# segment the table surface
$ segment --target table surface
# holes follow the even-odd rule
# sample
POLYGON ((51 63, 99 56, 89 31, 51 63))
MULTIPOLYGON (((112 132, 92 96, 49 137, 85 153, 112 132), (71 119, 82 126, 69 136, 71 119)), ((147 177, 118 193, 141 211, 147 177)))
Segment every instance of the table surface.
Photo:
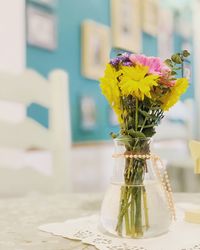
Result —
MULTIPOLYGON (((0 250, 66 250, 70 249, 74 250, 78 249, 83 250, 87 250, 96 249, 96 248, 82 244, 81 242, 69 240, 64 238, 52 235, 38 230, 38 226, 42 224, 65 221, 67 219, 90 215, 98 212, 102 199, 102 195, 98 194, 58 194, 56 195, 43 196, 41 195, 33 195, 22 198, 14 198, 0 199, 0 250)), ((191 202, 200 204, 200 194, 175 194, 175 200, 178 202, 191 202)))

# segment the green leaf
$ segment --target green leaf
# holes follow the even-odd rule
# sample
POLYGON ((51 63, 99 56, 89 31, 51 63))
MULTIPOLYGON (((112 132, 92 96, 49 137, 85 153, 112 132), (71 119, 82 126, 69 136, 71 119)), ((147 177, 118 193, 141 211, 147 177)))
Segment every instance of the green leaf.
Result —
POLYGON ((144 131, 143 131, 147 138, 148 137, 152 137, 156 132, 155 133, 155 128, 151 127, 153 128, 144 129, 144 131))
MULTIPOLYGON (((155 126, 155 124, 151 124, 144 126, 144 128, 150 128, 155 126)), ((155 118, 156 118, 156 117, 155 116, 155 118)))
POLYGON ((171 75, 176 75, 177 74, 176 71, 172 70, 174 71, 171 71, 171 75))
POLYGON ((111 131, 110 135, 113 139, 117 138, 118 135, 112 132, 111 131))
POLYGON ((127 135, 120 135, 117 139, 122 142, 125 146, 129 146, 130 148, 131 144, 132 137, 127 135))
POLYGON ((141 132, 137 131, 133 134, 134 139, 135 138, 145 138, 145 134, 141 132))
POLYGON ((130 115, 128 118, 128 124, 130 127, 133 123, 134 125, 134 120, 130 115))
POLYGON ((139 114, 138 119, 138 124, 143 124, 145 119, 145 117, 144 116, 139 114))
POLYGON ((143 133, 138 131, 134 131, 133 129, 129 130, 128 131, 129 135, 133 136, 131 137, 134 138, 145 138, 145 135, 143 133))
POLYGON ((173 70, 178 70, 182 69, 182 67, 174 67, 173 70))
POLYGON ((139 110, 139 111, 143 116, 148 117, 149 115, 149 113, 140 109, 139 110))
POLYGON ((163 62, 170 67, 173 67, 173 64, 171 60, 169 59, 167 59, 163 62))
POLYGON ((133 130, 135 129, 129 129, 131 130, 127 130, 127 132, 129 135, 120 136, 119 135, 118 140, 122 141, 126 146, 127 144, 130 145, 132 139, 135 138, 145 138, 145 136, 142 132, 136 131, 133 130))
POLYGON ((135 134, 135 130, 134 129, 130 129, 127 131, 129 135, 134 136, 135 134))

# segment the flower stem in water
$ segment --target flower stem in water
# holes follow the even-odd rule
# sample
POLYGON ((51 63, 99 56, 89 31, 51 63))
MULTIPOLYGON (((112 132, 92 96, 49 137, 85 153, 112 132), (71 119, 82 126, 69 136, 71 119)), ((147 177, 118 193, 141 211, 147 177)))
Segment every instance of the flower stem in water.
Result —
POLYGON ((149 222, 148 211, 147 200, 147 196, 146 191, 144 186, 142 191, 143 193, 143 200, 144 210, 145 224, 147 230, 149 227, 149 222))
POLYGON ((135 223, 136 233, 137 237, 141 237, 143 235, 142 224, 142 210, 141 201, 141 197, 142 191, 141 193, 141 188, 139 185, 138 187, 134 187, 137 189, 135 201, 136 203, 136 208, 135 219, 135 223))

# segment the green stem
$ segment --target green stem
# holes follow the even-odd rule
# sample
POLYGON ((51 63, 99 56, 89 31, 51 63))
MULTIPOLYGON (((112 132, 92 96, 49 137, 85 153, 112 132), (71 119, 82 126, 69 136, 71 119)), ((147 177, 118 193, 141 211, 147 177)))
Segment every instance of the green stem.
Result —
POLYGON ((137 131, 138 127, 138 100, 136 97, 136 101, 135 106, 136 104, 135 111, 135 131, 137 131))
MULTIPOLYGON (((143 180, 145 168, 146 161, 139 159, 135 159, 126 159, 125 171, 124 173, 125 185, 121 187, 121 195, 119 208, 118 221, 116 228, 117 233, 121 236, 124 234, 128 236, 135 237, 139 237, 143 236, 143 230, 148 229, 148 215, 147 204, 145 194, 143 194, 143 180), (143 228, 143 213, 144 215, 145 228, 143 228)), ((142 145, 141 146, 142 149, 142 145)))
POLYGON ((141 237, 143 235, 142 224, 142 213, 141 198, 141 187, 136 187, 137 191, 136 198, 135 197, 136 206, 135 221, 136 235, 137 237, 141 237))
POLYGON ((131 217, 130 221, 131 219, 131 234, 134 238, 135 234, 135 207, 134 192, 134 188, 132 187, 131 202, 130 219, 131 217))
MULTIPOLYGON (((124 210, 125 214, 124 217, 125 221, 126 231, 126 235, 130 235, 130 226, 129 219, 128 208, 124 210)), ((124 202, 125 206, 127 206, 129 198, 129 187, 125 187, 124 198, 124 202)))
POLYGON ((142 128, 150 128, 156 126, 153 124, 149 124, 151 125, 146 125, 142 128))
POLYGON ((126 235, 129 236, 130 234, 130 230, 129 217, 128 209, 126 209, 125 214, 124 218, 125 216, 125 223, 126 231, 126 235))
POLYGON ((143 196, 143 202, 144 210, 145 224, 147 230, 149 227, 149 222, 148 211, 147 200, 147 196, 146 191, 144 186, 142 190, 143 196))
POLYGON ((140 132, 142 132, 142 130, 143 130, 147 120, 147 117, 145 117, 144 121, 141 127, 140 132))
POLYGON ((181 73, 183 79, 184 76, 184 65, 182 61, 181 68, 181 73))
MULTIPOLYGON (((146 116, 140 130, 141 133, 142 131, 143 130, 148 118, 148 116, 146 116)), ((152 104, 149 109, 148 114, 149 115, 152 108, 152 104)))
POLYGON ((129 201, 130 196, 130 192, 129 187, 123 186, 121 188, 120 206, 119 208, 118 221, 116 228, 116 230, 121 237, 122 234, 123 218, 125 218, 126 232, 130 233, 129 232, 129 219, 127 215, 129 207, 132 204, 129 201))
POLYGON ((122 212, 124 205, 124 186, 122 186, 121 189, 120 203, 119 207, 118 222, 116 228, 116 230, 119 236, 123 235, 122 234, 122 227, 123 219, 122 212))

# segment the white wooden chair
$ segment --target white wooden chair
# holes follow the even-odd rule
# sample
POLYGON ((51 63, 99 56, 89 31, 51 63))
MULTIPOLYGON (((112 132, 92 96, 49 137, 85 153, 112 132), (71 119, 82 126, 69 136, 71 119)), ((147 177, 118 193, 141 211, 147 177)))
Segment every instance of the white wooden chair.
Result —
POLYGON ((49 112, 49 129, 42 126, 33 119, 26 117, 22 121, 15 123, 0 119, 0 196, 21 195, 31 192, 54 192, 70 190, 70 175, 69 171, 70 165, 71 136, 69 107, 68 86, 68 76, 64 71, 58 70, 51 72, 47 80, 32 70, 26 70, 22 75, 14 75, 7 73, 0 73, 0 100, 21 103, 26 107, 32 103, 37 103, 48 108, 49 112), (42 164, 47 164, 41 160, 41 166, 38 167, 40 171, 29 166, 39 155, 39 160, 44 152, 46 156, 49 152, 48 163, 51 159, 52 172, 45 174, 42 164), (22 164, 23 166, 15 168, 11 168, 18 160, 18 165, 22 164), (25 157, 19 161, 20 156, 25 157), (33 157, 35 153, 36 158, 33 157), (3 161, 1 164, 1 157, 3 161))
POLYGON ((169 175, 171 179, 171 183, 174 191, 179 192, 194 192, 200 190, 199 177, 194 175, 193 170, 193 162, 189 151, 188 144, 189 140, 195 138, 197 129, 196 126, 196 115, 195 104, 193 99, 186 99, 184 102, 180 101, 168 112, 166 112, 166 116, 158 127, 156 136, 154 138, 154 150, 166 163, 168 170, 169 175))

